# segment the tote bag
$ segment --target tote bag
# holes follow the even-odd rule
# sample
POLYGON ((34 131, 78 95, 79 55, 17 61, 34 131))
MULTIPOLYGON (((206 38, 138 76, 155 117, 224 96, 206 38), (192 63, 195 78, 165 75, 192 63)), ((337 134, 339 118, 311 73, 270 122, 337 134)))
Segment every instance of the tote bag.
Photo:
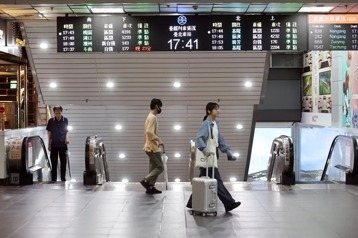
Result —
POLYGON ((218 167, 217 161, 216 150, 217 144, 215 140, 212 136, 211 134, 210 125, 209 126, 209 136, 206 145, 206 149, 208 152, 212 152, 215 154, 212 156, 206 157, 197 147, 196 152, 196 156, 195 167, 205 167, 203 168, 210 167, 218 167))

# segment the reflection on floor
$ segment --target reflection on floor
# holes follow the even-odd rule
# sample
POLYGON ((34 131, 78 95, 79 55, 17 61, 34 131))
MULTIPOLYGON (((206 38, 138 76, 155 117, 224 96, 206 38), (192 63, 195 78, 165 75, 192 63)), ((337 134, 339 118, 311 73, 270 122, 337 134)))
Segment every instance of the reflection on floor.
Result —
MULTIPOLYGON (((74 237, 78 238, 87 237, 143 237, 147 238, 158 237, 182 238, 187 237, 313 237, 358 237, 358 187, 334 184, 300 185, 286 187, 263 183, 228 183, 228 188, 236 199, 241 201, 242 205, 231 213, 225 214, 223 206, 220 204, 218 217, 192 217, 184 206, 186 200, 190 194, 190 185, 186 183, 176 183, 170 184, 170 188, 162 194, 153 196, 146 195, 139 184, 108 183, 102 186, 91 186, 85 187, 80 183, 60 182, 55 184, 37 184, 32 186, 16 187, 0 187, 0 237, 74 237)), ((163 184, 159 184, 157 188, 164 189, 163 184)))

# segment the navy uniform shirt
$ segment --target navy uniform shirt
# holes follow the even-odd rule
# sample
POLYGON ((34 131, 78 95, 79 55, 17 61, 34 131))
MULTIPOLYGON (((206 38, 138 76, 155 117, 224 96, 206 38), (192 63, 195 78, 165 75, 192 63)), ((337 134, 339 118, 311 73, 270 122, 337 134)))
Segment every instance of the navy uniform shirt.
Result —
POLYGON ((68 131, 67 127, 68 125, 68 119, 62 116, 61 115, 61 119, 59 120, 56 119, 56 117, 49 119, 48 122, 46 129, 47 130, 51 132, 51 137, 52 139, 51 143, 51 147, 55 147, 58 148, 62 147, 66 147, 66 142, 65 144, 66 136, 66 135, 68 131))

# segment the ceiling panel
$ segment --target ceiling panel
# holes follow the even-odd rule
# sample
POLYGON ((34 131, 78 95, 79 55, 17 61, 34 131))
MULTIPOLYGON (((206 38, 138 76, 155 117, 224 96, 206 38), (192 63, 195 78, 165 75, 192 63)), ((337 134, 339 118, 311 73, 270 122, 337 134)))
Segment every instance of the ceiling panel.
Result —
POLYGON ((80 14, 87 13, 91 13, 91 12, 87 7, 77 8, 71 7, 72 11, 75 13, 82 13, 80 14))
POLYGON ((35 7, 36 10, 41 13, 46 14, 61 14, 72 13, 71 9, 66 5, 62 5, 64 6, 47 7, 42 6, 40 7, 35 7))
POLYGON ((303 4, 299 3, 269 3, 266 8, 264 12, 277 13, 282 13, 286 12, 289 13, 296 12, 301 8, 303 4))
POLYGON ((167 13, 173 13, 177 12, 177 5, 175 4, 160 4, 160 12, 167 13))
POLYGON ((125 12, 132 13, 139 12, 137 13, 142 13, 149 12, 147 13, 159 12, 159 4, 148 4, 142 3, 144 4, 123 4, 123 8, 125 12))
POLYGON ((265 4, 250 4, 249 8, 247 10, 248 13, 262 13, 265 9, 268 6, 265 4))
POLYGON ((213 4, 197 4, 199 5, 191 4, 178 4, 178 13, 211 13, 213 6, 213 4))

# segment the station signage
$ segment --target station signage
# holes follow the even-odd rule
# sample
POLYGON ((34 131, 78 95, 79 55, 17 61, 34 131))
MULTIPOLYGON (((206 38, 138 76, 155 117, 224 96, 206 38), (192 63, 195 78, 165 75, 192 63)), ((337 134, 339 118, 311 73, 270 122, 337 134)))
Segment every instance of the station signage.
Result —
POLYGON ((166 51, 260 51, 264 50, 277 51, 303 51, 307 49, 307 15, 190 15, 168 16, 131 16, 123 14, 119 15, 72 17, 57 17, 57 52, 101 52, 166 51))
POLYGON ((308 15, 309 35, 309 50, 358 50, 358 14, 321 14, 317 15, 308 15))

